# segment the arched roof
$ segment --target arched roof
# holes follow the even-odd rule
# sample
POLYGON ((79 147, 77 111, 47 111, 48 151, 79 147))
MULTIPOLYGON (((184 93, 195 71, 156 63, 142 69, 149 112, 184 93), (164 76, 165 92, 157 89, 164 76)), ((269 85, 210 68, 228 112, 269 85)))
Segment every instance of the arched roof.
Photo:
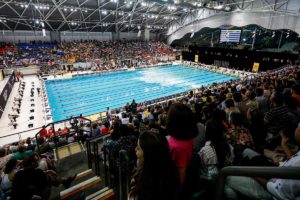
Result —
POLYGON ((244 8, 240 7, 234 11, 228 12, 221 11, 215 10, 209 10, 205 8, 196 12, 194 15, 190 15, 184 19, 181 23, 174 23, 169 27, 168 32, 168 43, 171 44, 174 40, 182 38, 186 33, 196 32, 205 27, 215 28, 220 27, 225 24, 227 25, 242 26, 252 24, 256 24, 269 29, 289 29, 294 31, 300 33, 300 19, 299 15, 300 1, 296 0, 285 1, 277 0, 268 1, 268 3, 264 0, 255 0, 257 1, 252 1, 247 4, 243 1, 239 1, 244 3, 244 8))

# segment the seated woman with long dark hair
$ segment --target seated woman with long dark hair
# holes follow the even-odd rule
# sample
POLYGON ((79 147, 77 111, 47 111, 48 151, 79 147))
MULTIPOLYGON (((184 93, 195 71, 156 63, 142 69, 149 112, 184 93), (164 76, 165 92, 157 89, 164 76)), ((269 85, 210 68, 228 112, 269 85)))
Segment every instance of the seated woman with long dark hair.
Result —
POLYGON ((209 119, 206 124, 206 135, 205 133, 206 139, 205 146, 200 149, 199 154, 201 162, 201 175, 202 179, 210 181, 214 181, 218 174, 220 169, 233 163, 234 155, 233 151, 233 147, 225 140, 224 134, 225 128, 220 123, 213 119, 209 119))
POLYGON ((167 140, 162 134, 152 131, 146 131, 139 137, 136 149, 136 154, 138 161, 138 167, 134 170, 130 185, 129 200, 175 200, 177 199, 179 184, 178 175, 175 167, 173 164, 170 154, 167 140))

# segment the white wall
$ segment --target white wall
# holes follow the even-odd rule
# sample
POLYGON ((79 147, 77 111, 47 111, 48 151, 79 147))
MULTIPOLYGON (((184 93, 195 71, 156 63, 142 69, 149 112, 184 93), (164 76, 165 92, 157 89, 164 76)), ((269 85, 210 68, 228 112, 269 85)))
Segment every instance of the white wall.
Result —
MULTIPOLYGON (((142 33, 140 37, 137 37, 138 33, 139 32, 120 32, 120 39, 126 38, 128 40, 145 40, 145 35, 143 30, 142 33)), ((156 39, 156 35, 153 33, 149 32, 149 39, 147 40, 151 39, 149 40, 154 40, 156 39)))
MULTIPOLYGON (((11 43, 25 42, 36 41, 51 42, 51 36, 49 31, 46 31, 46 37, 43 37, 41 31, 35 31, 37 32, 31 31, 0 31, 0 42, 13 42, 11 43)), ((74 32, 62 31, 64 32, 60 32, 60 36, 61 41, 88 40, 92 40, 105 41, 112 40, 112 32, 74 32)), ((137 32, 120 32, 120 39, 126 38, 128 40, 143 40, 143 36, 141 33, 141 37, 137 37, 137 32)), ((150 40, 154 40, 156 39, 156 35, 154 33, 150 33, 150 40)))
POLYGON ((61 41, 66 41, 83 40, 94 40, 103 41, 112 40, 112 33, 110 32, 71 32, 63 31, 65 32, 61 32, 61 41))
POLYGON ((48 31, 46 31, 46 37, 43 37, 42 35, 42 31, 5 31, 1 31, 0 34, 0 41, 7 42, 18 43, 19 41, 21 42, 40 41, 48 42, 51 40, 50 37, 50 32, 48 31))

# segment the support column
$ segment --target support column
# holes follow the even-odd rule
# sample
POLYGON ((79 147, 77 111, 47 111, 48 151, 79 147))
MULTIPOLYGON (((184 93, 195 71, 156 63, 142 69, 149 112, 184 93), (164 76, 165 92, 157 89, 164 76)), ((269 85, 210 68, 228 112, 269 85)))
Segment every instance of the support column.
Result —
POLYGON ((60 43, 61 41, 61 33, 57 31, 50 31, 50 35, 51 41, 53 44, 55 42, 60 43))
POLYGON ((147 27, 144 32, 144 39, 143 37, 144 41, 149 41, 150 39, 150 31, 147 27))
POLYGON ((120 34, 118 25, 116 22, 115 27, 115 32, 112 32, 112 41, 115 41, 120 40, 120 34))

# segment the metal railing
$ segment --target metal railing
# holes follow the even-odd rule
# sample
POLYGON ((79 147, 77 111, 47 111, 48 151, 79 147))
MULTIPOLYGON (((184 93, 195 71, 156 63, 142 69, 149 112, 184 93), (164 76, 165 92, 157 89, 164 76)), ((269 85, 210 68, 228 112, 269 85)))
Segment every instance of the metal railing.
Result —
POLYGON ((108 154, 106 146, 106 140, 111 137, 110 136, 109 134, 105 135, 101 135, 97 137, 93 138, 90 138, 86 140, 87 155, 88 161, 88 166, 91 170, 94 166, 95 175, 100 176, 101 174, 101 167, 100 169, 101 161, 101 155, 103 155, 104 171, 105 181, 105 185, 108 186, 109 184, 108 178, 107 161, 107 154, 108 154))
POLYGON ((253 177, 272 178, 291 179, 295 179, 300 180, 300 167, 242 167, 232 166, 230 167, 226 167, 221 170, 217 181, 217 186, 215 196, 215 200, 219 200, 223 199, 224 188, 225 184, 226 177, 231 176, 242 176, 253 177))
MULTIPOLYGON (((91 126, 91 120, 83 117, 78 117, 71 118, 47 124, 45 127, 46 128, 52 127, 53 129, 53 140, 56 150, 58 147, 58 142, 60 137, 63 137, 68 136, 75 133, 79 131, 78 126, 76 126, 72 125, 71 120, 79 119, 81 118, 86 122, 84 123, 85 125, 87 121, 91 126), (68 133, 61 135, 56 135, 56 130, 57 126, 64 124, 66 127, 67 121, 72 126, 67 128, 69 129, 68 133), (75 129, 72 131, 70 131, 70 127, 71 128, 75 129)), ((38 141, 38 139, 43 128, 39 131, 39 132, 35 134, 36 141, 38 141)), ((37 146, 38 152, 40 152, 40 146, 38 143, 37 146)), ((90 128, 90 136, 92 133, 92 128, 90 128)), ((83 130, 81 130, 84 132, 87 132, 83 130)), ((79 121, 78 123, 80 123, 79 121)))
POLYGON ((128 171, 129 169, 129 158, 127 152, 128 151, 122 150, 120 151, 119 152, 119 157, 120 161, 119 170, 119 192, 120 192, 119 196, 120 200, 126 200, 128 199, 129 183, 128 171))

